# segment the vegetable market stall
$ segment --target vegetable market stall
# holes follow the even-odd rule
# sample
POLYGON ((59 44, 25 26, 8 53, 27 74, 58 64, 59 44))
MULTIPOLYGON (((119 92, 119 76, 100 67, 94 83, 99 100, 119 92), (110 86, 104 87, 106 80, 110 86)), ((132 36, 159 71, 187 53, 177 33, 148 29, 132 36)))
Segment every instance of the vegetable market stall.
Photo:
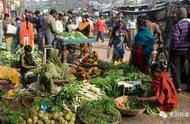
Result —
POLYGON ((57 35, 55 39, 56 45, 54 42, 54 47, 58 47, 58 48, 63 50, 64 56, 64 63, 67 63, 67 54, 66 49, 67 51, 67 45, 71 45, 82 44, 87 43, 92 44, 90 43, 94 43, 97 41, 93 38, 88 38, 81 33, 79 32, 73 32, 71 33, 63 33, 59 35, 57 35))
MULTIPOLYGON (((110 67, 110 63, 106 62, 100 61, 99 66, 104 73, 102 77, 94 78, 89 79, 88 82, 83 82, 78 80, 75 76, 70 74, 68 79, 69 83, 67 84, 61 85, 61 91, 56 94, 47 94, 43 91, 39 89, 39 90, 20 89, 16 90, 14 94, 7 99, 5 94, 0 101, 0 115, 5 122, 5 123, 18 124, 39 124, 50 124, 48 123, 57 124, 67 124, 65 123, 73 124, 79 122, 81 124, 82 122, 88 124, 106 124, 110 123, 116 124, 120 122, 122 117, 121 115, 122 113, 121 109, 118 109, 118 102, 114 99, 124 95, 130 94, 133 95, 138 95, 138 92, 131 91, 127 91, 126 94, 123 94, 123 90, 118 87, 118 81, 131 81, 146 80, 150 80, 150 77, 139 72, 127 64, 125 63, 115 66, 110 67), (11 108, 17 109, 15 110, 11 108)), ((137 105, 130 101, 129 104, 124 104, 124 109, 130 111, 138 109, 141 105, 137 105)), ((147 114, 155 114, 152 108, 146 105, 144 109, 147 114)), ((142 88, 146 92, 147 88, 143 86, 142 88)), ((144 94, 144 92, 140 90, 140 95, 144 94)))

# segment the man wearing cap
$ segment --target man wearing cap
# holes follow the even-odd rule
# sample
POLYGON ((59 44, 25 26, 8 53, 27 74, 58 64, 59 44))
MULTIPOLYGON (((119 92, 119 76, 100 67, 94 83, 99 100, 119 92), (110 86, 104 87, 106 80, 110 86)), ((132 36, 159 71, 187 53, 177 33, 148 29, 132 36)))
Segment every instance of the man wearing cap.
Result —
MULTIPOLYGON (((179 94, 181 91, 181 74, 184 67, 185 62, 187 59, 190 49, 190 20, 188 19, 187 18, 187 12, 185 8, 179 8, 179 10, 177 12, 177 17, 179 21, 178 22, 174 27, 171 35, 170 52, 170 58, 171 72, 175 86, 179 94)), ((190 88, 190 84, 187 84, 187 89, 189 92, 190 88)), ((190 77, 189 75, 188 78, 190 77)), ((187 80, 190 81, 189 79, 187 80)))

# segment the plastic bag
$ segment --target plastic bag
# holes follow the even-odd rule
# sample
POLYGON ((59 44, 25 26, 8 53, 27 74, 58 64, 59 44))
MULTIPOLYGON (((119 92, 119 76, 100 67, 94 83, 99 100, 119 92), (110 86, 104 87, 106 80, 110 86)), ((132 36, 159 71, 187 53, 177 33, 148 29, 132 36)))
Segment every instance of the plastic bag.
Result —
POLYGON ((5 33, 10 34, 16 34, 16 27, 14 25, 8 24, 7 27, 7 32, 5 33))

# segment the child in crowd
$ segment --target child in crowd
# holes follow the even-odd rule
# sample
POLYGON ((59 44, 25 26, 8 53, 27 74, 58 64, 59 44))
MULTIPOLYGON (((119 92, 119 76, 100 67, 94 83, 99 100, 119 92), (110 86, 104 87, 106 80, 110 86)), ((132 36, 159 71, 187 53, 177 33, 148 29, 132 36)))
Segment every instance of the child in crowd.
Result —
MULTIPOLYGON (((24 52, 25 51, 23 55, 22 54, 20 62, 21 64, 21 70, 22 78, 22 82, 25 82, 25 74, 31 69, 36 68, 37 65, 33 59, 32 54, 32 47, 28 45, 27 44, 24 48, 24 52)), ((36 81, 31 81, 31 83, 34 82, 36 81)), ((32 79, 31 77, 30 79, 32 79)))

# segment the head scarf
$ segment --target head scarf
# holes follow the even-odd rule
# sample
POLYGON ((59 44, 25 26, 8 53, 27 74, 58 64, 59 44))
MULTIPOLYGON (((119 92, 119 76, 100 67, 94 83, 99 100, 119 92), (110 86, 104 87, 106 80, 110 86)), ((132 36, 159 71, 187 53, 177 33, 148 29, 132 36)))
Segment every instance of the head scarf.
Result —
POLYGON ((117 25, 118 27, 120 24, 124 24, 124 21, 122 20, 118 20, 117 25))

